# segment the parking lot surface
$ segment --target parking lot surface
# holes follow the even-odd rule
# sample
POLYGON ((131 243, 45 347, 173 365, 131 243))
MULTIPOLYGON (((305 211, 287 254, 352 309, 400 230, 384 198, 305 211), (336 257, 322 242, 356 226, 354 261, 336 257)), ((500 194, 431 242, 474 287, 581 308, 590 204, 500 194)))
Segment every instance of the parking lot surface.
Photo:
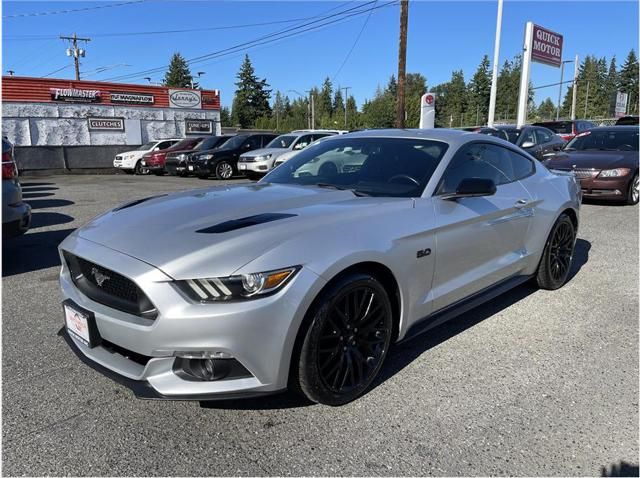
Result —
MULTIPOLYGON (((265 398, 214 403, 145 401, 134 398, 131 392, 80 362, 57 334, 63 323, 57 280, 59 266, 56 246, 71 231, 99 213, 122 202, 160 192, 208 186, 221 183, 188 178, 91 175, 23 178, 24 197, 33 207, 33 227, 25 236, 3 243, 2 331, 3 475, 587 475, 599 475, 621 465, 638 468, 638 207, 584 204, 571 281, 557 292, 541 291, 525 285, 402 346, 393 349, 375 387, 363 397, 341 408, 311 405, 289 394, 265 398)), ((160 236, 152 247, 164 247, 160 236)))

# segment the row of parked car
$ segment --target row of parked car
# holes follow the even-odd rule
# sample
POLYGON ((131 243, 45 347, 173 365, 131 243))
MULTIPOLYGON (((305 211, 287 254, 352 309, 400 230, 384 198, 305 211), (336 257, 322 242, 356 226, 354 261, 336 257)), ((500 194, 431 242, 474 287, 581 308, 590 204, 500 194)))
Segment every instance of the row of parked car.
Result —
POLYGON ((166 139, 150 142, 135 150, 119 154, 114 160, 114 166, 128 173, 140 174, 151 173, 158 175, 167 174, 181 176, 193 175, 203 178, 214 176, 218 179, 229 179, 235 175, 242 174, 253 179, 262 176, 274 167, 277 159, 280 163, 290 158, 316 140, 327 136, 346 133, 340 130, 299 130, 281 135, 267 133, 247 133, 235 135, 192 137, 184 139, 166 139))
MULTIPOLYGON (((623 201, 635 205, 638 201, 638 116, 620 118, 616 126, 598 127, 590 121, 582 120, 542 122, 520 127, 510 125, 470 128, 472 132, 499 137, 520 147, 552 169, 559 171, 570 171, 580 179, 584 196, 623 201)), ((229 179, 238 174, 257 179, 292 157, 313 142, 325 137, 347 132, 336 130, 299 130, 278 136, 266 133, 240 134, 233 136, 194 137, 180 140, 170 139, 148 143, 137 150, 117 155, 113 165, 129 172, 178 175, 182 176, 193 175, 203 178, 229 179)), ((344 169, 351 167, 358 168, 356 154, 351 165, 339 164, 330 161, 326 164, 310 163, 316 167, 344 169)))

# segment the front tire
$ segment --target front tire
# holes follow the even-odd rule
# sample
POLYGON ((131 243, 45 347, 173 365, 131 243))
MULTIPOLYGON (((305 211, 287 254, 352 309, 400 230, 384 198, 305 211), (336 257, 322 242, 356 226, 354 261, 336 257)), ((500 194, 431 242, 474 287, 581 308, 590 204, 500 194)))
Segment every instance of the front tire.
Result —
POLYGON ((567 214, 562 214, 553 226, 543 253, 536 278, 536 282, 540 288, 548 290, 554 290, 560 288, 566 283, 571 267, 576 238, 575 226, 567 214))
POLYGON ((143 174, 143 169, 141 164, 141 160, 138 160, 135 165, 134 170, 133 170, 135 175, 139 175, 143 174))
POLYGON ((292 379, 294 387, 310 400, 322 404, 334 406, 346 404, 364 393, 378 374, 389 350, 393 331, 393 319, 390 301, 384 288, 375 278, 367 274, 351 274, 340 279, 320 296, 316 306, 310 312, 311 321, 304 332, 302 345, 292 364, 292 379))
POLYGON ((217 179, 222 180, 227 180, 232 178, 233 174, 233 166, 227 161, 221 161, 216 164, 215 170, 215 174, 217 179))
POLYGON ((633 205, 638 204, 640 197, 640 182, 639 178, 638 173, 636 173, 630 183, 629 188, 627 194, 627 201, 626 201, 628 205, 633 205))

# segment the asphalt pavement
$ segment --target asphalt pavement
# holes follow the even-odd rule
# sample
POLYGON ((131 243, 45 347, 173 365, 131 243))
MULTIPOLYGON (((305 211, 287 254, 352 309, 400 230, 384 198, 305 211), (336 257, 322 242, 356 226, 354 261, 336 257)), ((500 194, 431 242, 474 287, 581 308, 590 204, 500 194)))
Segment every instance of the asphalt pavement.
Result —
POLYGON ((63 323, 57 280, 60 262, 55 247, 65 236, 97 214, 120 203, 155 193, 220 184, 191 178, 85 175, 23 178, 25 198, 33 207, 33 227, 24 237, 3 242, 2 287, 2 474, 7 475, 524 475, 599 476, 604 473, 638 473, 639 438, 638 425, 638 207, 584 204, 572 278, 560 291, 540 291, 525 285, 392 351, 380 379, 367 395, 341 408, 312 405, 288 393, 268 398, 209 403, 138 400, 126 389, 83 364, 57 334, 63 323))

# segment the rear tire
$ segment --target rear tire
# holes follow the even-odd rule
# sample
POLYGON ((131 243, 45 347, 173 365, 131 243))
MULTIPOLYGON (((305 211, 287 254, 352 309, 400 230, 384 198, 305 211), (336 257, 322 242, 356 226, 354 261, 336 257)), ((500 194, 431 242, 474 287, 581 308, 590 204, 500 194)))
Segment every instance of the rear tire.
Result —
POLYGON ((293 387, 313 402, 334 406, 346 404, 364 393, 379 373, 389 349, 393 332, 393 320, 391 303, 385 290, 377 279, 367 274, 355 273, 341 278, 322 293, 305 321, 307 326, 300 330, 301 347, 292 359, 291 383, 293 387))
POLYGON ((638 173, 636 173, 630 183, 627 193, 627 199, 626 201, 628 205, 633 205, 638 204, 640 197, 639 186, 640 188, 639 178, 638 173))
POLYGON ((567 214, 562 214, 555 223, 551 231, 544 250, 538 269, 536 280, 538 286, 543 289, 550 290, 554 290, 561 287, 566 283, 571 267, 575 245, 576 237, 576 231, 573 223, 567 214))

